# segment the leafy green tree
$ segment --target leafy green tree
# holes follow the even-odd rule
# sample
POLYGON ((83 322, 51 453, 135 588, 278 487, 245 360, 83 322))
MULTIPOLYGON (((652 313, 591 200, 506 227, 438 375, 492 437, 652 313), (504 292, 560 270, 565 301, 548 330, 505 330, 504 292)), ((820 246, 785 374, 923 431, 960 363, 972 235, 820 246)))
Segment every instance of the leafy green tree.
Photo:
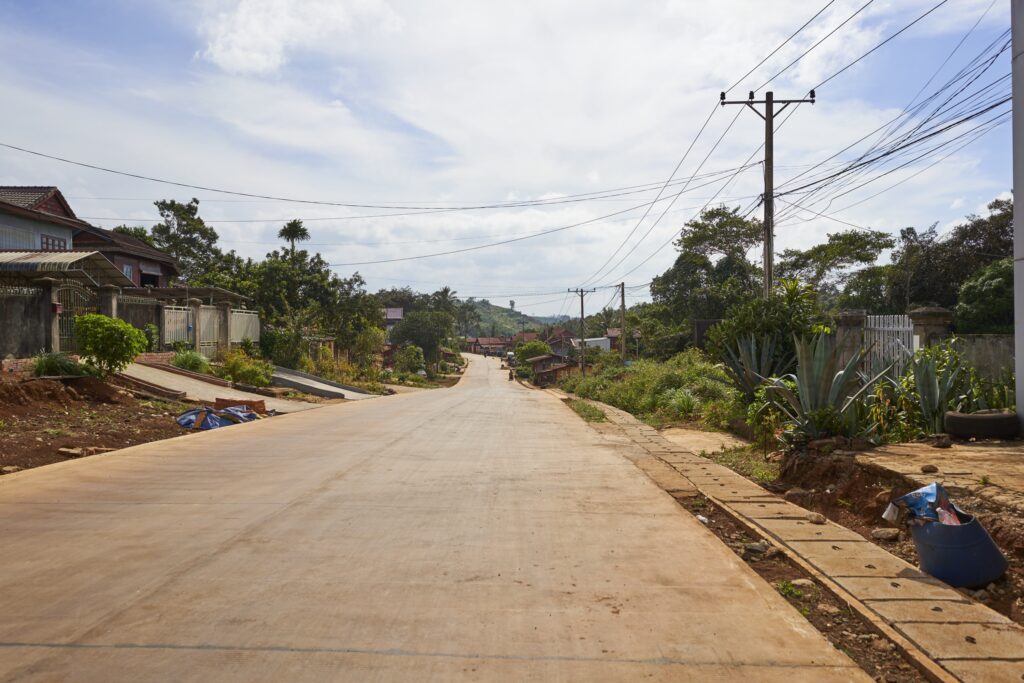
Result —
POLYGON ((407 345, 398 350, 395 357, 395 369, 400 372, 413 373, 419 372, 425 368, 425 360, 423 350, 419 347, 415 345, 407 345))
POLYGON ((740 207, 731 208, 721 205, 714 208, 704 210, 698 219, 686 223, 675 245, 681 252, 698 254, 710 258, 717 256, 728 256, 745 259, 748 251, 763 242, 763 230, 760 221, 747 219, 740 215, 740 207))
POLYGON ((142 226, 136 226, 120 225, 113 228, 113 232, 124 234, 139 240, 153 247, 156 246, 152 235, 148 229, 142 226))
POLYGON ((449 314, 455 316, 460 303, 456 295, 457 293, 449 287, 445 286, 435 292, 430 296, 429 305, 432 310, 449 314))
POLYGON ((154 203, 163 221, 153 226, 152 231, 153 244, 159 249, 174 257, 178 262, 181 279, 191 284, 214 269, 221 259, 221 251, 217 246, 218 236, 215 230, 206 224, 198 214, 199 200, 194 198, 189 203, 183 204, 175 200, 162 200, 154 203))
POLYGON ((896 314, 901 312, 901 308, 894 305, 889 295, 890 284, 895 277, 894 266, 888 264, 870 266, 854 272, 846 279, 844 287, 837 300, 837 308, 842 309, 855 309, 866 310, 873 314, 896 314))
POLYGON ((895 247, 895 240, 887 232, 868 230, 858 230, 829 234, 826 242, 811 247, 805 250, 787 249, 781 253, 777 266, 779 278, 794 278, 806 283, 820 293, 825 288, 832 290, 849 274, 849 270, 857 266, 869 266, 875 263, 882 251, 895 247))
POLYGON ((525 341, 519 342, 514 351, 516 356, 517 362, 524 362, 529 359, 543 355, 553 353, 551 348, 546 342, 539 340, 525 341))
POLYGON ((99 314, 87 314, 75 317, 75 335, 80 354, 85 358, 86 362, 96 367, 101 377, 106 377, 121 370, 131 363, 138 354, 146 350, 147 343, 145 334, 128 323, 124 321, 99 314))
POLYGON ((383 329, 375 326, 365 328, 357 334, 349 350, 353 363, 365 372, 372 366, 376 357, 383 349, 385 342, 385 333, 383 329))
POLYGON ((451 336, 454 324, 454 318, 448 313, 429 311, 414 311, 405 316, 391 331, 390 336, 392 342, 400 345, 411 344, 421 348, 427 362, 434 365, 439 361, 442 343, 451 336))
POLYGON ((989 264, 964 283, 960 290, 958 303, 955 309, 956 327, 958 332, 978 334, 1008 334, 1013 332, 1014 315, 1013 306, 1013 258, 1006 258, 989 264))
POLYGON ((290 252, 294 258, 296 251, 296 243, 302 241, 308 241, 311 237, 308 230, 300 219, 293 219, 285 224, 278 233, 279 238, 286 241, 290 244, 290 252))

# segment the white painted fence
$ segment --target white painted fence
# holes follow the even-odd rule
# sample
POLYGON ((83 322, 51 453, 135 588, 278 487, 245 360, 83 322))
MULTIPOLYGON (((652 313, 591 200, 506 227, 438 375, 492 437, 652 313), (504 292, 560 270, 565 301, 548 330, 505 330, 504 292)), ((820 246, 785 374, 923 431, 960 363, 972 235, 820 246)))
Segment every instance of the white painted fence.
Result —
POLYGON ((163 332, 163 343, 166 347, 178 342, 192 343, 192 309, 188 307, 163 306, 163 320, 161 325, 163 332))
POLYGON ((230 315, 230 343, 240 343, 245 339, 249 339, 254 342, 258 342, 260 338, 260 323, 258 313, 253 311, 238 309, 232 309, 230 315))

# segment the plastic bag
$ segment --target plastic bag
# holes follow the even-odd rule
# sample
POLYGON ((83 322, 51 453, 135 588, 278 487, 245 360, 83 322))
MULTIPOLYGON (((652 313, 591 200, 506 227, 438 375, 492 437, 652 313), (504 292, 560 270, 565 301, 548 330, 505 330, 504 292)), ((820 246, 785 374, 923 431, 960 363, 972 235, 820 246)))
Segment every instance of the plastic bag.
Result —
POLYGON ((919 523, 938 522, 948 525, 960 525, 960 520, 953 505, 941 484, 935 482, 905 495, 891 502, 882 517, 893 523, 898 516, 898 508, 905 508, 909 513, 911 520, 919 523))

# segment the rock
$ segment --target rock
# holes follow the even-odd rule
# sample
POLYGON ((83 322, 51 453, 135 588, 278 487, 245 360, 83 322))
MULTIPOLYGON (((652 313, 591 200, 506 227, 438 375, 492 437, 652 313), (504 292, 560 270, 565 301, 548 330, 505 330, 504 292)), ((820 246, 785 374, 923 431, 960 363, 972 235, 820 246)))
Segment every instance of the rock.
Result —
POLYGON ((953 445, 950 436, 947 434, 939 434, 935 441, 932 445, 936 448, 949 448, 953 445))
POLYGON ((936 465, 932 464, 926 464, 921 466, 920 470, 922 473, 929 474, 936 473, 940 470, 936 465))
POLYGON ((824 515, 814 512, 816 513, 810 513, 807 517, 808 521, 814 524, 818 525, 822 525, 826 524, 826 519, 824 515))
POLYGON ((895 649, 895 645, 891 642, 885 639, 877 638, 871 643, 871 647, 876 650, 880 652, 890 652, 895 649))
POLYGON ((744 544, 744 552, 761 555, 767 552, 769 546, 766 542, 762 541, 760 542, 744 544))
POLYGON ((58 449, 58 454, 59 454, 65 457, 74 458, 82 457, 86 454, 84 448, 74 448, 64 447, 58 449))
POLYGON ((808 491, 799 487, 793 487, 784 493, 784 499, 791 502, 798 501, 807 495, 808 491))
POLYGON ((819 611, 828 614, 833 615, 837 614, 841 611, 840 608, 834 606, 827 603, 820 603, 816 606, 819 611))
POLYGON ((705 516, 698 514, 697 513, 696 518, 696 519, 703 524, 708 524, 709 520, 705 516))
POLYGON ((899 540, 900 530, 895 528, 878 528, 871 531, 871 536, 874 540, 885 541, 894 541, 899 540))
POLYGON ((875 496, 875 500, 877 503, 884 504, 890 502, 892 494, 892 491, 882 491, 875 496))
POLYGON ((860 634, 856 636, 860 640, 869 641, 873 641, 878 639, 878 635, 873 633, 868 633, 864 634, 860 634))
POLYGON ((18 466, 14 465, 8 465, 0 468, 0 473, 7 474, 13 473, 21 470, 22 468, 18 466))
POLYGON ((118 449, 107 447, 97 447, 87 447, 83 449, 85 455, 94 455, 104 453, 111 452, 118 449))
POLYGON ((789 582, 795 587, 801 589, 810 589, 815 587, 815 584, 812 580, 804 578, 796 579, 789 582))
POLYGON ((987 602, 991 596, 987 590, 982 589, 974 592, 972 597, 979 602, 987 602))

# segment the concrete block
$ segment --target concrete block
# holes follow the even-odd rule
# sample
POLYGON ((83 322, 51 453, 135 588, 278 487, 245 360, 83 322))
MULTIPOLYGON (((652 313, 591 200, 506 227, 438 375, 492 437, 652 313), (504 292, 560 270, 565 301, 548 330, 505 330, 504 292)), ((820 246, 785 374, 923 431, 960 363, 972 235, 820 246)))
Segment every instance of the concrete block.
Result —
POLYGON ((1021 658, 1024 654, 1024 630, 1015 624, 929 623, 901 623, 894 626, 916 643, 928 654, 936 659, 966 659, 1021 658))

